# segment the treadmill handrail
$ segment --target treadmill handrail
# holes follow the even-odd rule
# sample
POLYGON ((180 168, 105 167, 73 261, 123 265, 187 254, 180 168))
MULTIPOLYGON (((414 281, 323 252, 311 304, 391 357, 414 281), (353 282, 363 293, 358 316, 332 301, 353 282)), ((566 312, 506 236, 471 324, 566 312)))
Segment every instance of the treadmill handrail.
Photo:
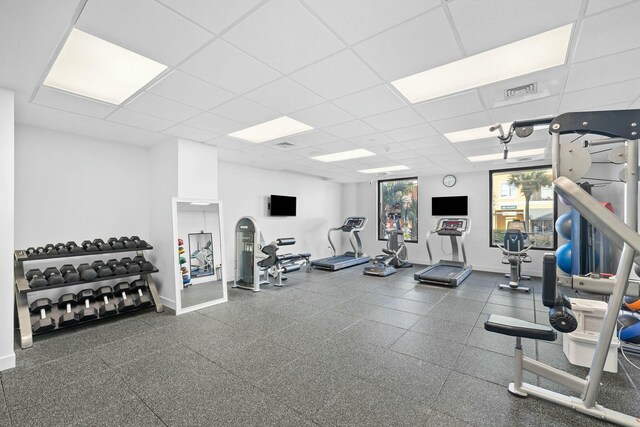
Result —
POLYGON ((578 210, 582 216, 594 226, 597 230, 601 232, 613 243, 620 246, 622 242, 626 243, 638 253, 640 253, 640 235, 597 201, 579 186, 568 178, 560 175, 553 183, 554 191, 569 202, 571 206, 578 210))
POLYGON ((342 226, 338 227, 334 227, 329 229, 327 235, 331 247, 332 255, 332 256, 336 256, 337 253, 336 250, 335 246, 331 238, 331 232, 334 231, 342 230, 342 226))
POLYGON ((429 239, 432 234, 434 234, 434 231, 431 231, 431 230, 427 232, 426 237, 426 245, 429 261, 429 265, 433 265, 432 258, 433 260, 432 255, 429 243, 429 239))

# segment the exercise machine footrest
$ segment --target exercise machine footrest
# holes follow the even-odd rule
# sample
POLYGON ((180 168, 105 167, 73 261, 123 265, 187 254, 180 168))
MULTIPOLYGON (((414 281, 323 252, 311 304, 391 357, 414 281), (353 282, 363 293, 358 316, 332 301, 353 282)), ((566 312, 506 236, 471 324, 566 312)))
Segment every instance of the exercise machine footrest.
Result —
POLYGON ((557 338, 557 334, 555 330, 550 327, 509 317, 491 314, 489 318, 484 325, 485 330, 505 335, 526 338, 548 341, 555 341, 557 338))

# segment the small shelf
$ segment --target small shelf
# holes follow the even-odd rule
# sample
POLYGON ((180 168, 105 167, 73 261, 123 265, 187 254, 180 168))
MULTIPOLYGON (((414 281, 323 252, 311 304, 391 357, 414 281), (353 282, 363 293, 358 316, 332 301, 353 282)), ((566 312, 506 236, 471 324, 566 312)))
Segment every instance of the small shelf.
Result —
POLYGON ((159 272, 158 268, 154 270, 134 273, 129 273, 122 275, 114 275, 106 277, 99 278, 89 281, 80 281, 64 283, 56 285, 50 285, 42 287, 34 288, 30 288, 26 280, 22 283, 27 283, 25 289, 25 286, 20 284, 20 280, 16 285, 20 293, 29 293, 71 286, 86 284, 90 284, 98 282, 112 280, 116 280, 122 278, 137 276, 159 272))
POLYGON ((143 248, 128 248, 115 250, 101 251, 102 250, 94 251, 86 251, 79 253, 74 253, 50 255, 28 257, 25 250, 16 250, 14 253, 14 261, 20 261, 25 262, 38 261, 50 259, 79 257, 86 256, 96 256, 106 254, 129 252, 135 252, 149 250, 153 250, 153 246, 149 245, 143 248))

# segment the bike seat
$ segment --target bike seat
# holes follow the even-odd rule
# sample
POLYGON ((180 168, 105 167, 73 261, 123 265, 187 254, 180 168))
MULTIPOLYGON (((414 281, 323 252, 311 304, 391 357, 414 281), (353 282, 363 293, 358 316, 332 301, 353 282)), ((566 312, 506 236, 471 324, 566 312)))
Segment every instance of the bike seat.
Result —
POLYGON ((484 325, 485 330, 505 335, 526 338, 548 341, 555 341, 557 338, 557 332, 551 327, 525 321, 509 317, 491 314, 489 318, 484 325))

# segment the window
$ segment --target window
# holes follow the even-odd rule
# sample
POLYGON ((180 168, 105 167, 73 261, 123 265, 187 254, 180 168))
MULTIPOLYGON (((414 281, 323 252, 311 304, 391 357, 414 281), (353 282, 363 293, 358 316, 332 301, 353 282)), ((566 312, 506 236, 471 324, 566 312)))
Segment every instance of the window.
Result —
POLYGON ((556 236, 554 227, 556 214, 556 205, 554 193, 552 187, 552 172, 551 167, 536 167, 494 171, 490 171, 490 204, 491 208, 490 225, 491 246, 502 244, 507 228, 517 228, 523 231, 526 246, 531 245, 536 249, 556 249, 556 236))
POLYGON ((395 228, 403 231, 405 241, 410 242, 418 242, 418 181, 416 176, 412 178, 385 180, 378 181, 378 240, 387 240, 388 237, 387 230, 395 228))

